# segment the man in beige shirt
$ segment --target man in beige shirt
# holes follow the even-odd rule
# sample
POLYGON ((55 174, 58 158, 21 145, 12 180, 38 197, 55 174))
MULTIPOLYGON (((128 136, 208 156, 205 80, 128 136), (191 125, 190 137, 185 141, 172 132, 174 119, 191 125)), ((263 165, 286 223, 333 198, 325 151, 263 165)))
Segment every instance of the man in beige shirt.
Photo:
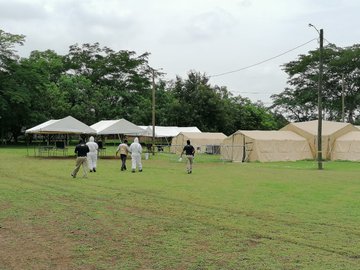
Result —
POLYGON ((120 156, 122 163, 121 167, 121 171, 127 170, 126 169, 126 162, 127 156, 129 152, 129 146, 127 145, 128 141, 126 140, 124 140, 124 142, 120 144, 119 145, 116 151, 116 157, 119 151, 120 152, 120 156))

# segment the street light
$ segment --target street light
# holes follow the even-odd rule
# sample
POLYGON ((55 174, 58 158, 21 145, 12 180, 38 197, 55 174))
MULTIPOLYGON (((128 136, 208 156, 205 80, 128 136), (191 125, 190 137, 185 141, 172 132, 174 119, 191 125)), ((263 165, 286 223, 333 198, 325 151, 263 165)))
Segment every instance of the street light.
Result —
POLYGON ((318 30, 315 26, 310 23, 309 22, 309 27, 312 27, 318 32, 320 40, 319 64, 319 71, 318 92, 318 145, 317 149, 318 149, 317 153, 318 163, 318 169, 321 170, 323 169, 322 162, 322 84, 323 64, 323 29, 318 30))

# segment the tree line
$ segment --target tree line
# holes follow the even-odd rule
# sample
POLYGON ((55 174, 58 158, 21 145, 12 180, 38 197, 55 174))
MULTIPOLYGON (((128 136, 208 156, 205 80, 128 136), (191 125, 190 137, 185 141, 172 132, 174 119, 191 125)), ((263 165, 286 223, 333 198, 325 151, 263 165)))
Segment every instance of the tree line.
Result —
MULTIPOLYGON (((155 85, 156 105, 156 125, 173 126, 197 126, 202 132, 222 132, 229 135, 238 130, 268 130, 281 128, 290 120, 302 121, 316 119, 318 67, 319 51, 313 51, 306 55, 301 55, 298 60, 283 65, 284 70, 289 76, 289 87, 279 94, 272 96, 274 103, 270 108, 259 102, 251 102, 248 98, 234 95, 224 86, 210 85, 208 75, 190 69, 185 79, 179 76, 167 81, 148 64, 149 52, 139 55, 132 51, 125 50, 115 51, 98 43, 91 44, 71 45, 66 55, 60 55, 51 50, 39 51, 32 51, 28 57, 19 57, 14 47, 25 44, 25 36, 8 33, 0 29, 0 118, 1 138, 16 140, 27 129, 50 119, 58 119, 70 115, 89 125, 102 120, 124 118, 138 125, 150 125, 152 117, 152 89, 155 85)), ((358 119, 359 61, 359 46, 354 46, 343 49, 330 45, 325 49, 324 98, 324 106, 329 119, 338 120, 341 109, 339 105, 340 77, 345 75, 346 85, 346 110, 347 118, 350 122, 358 119)))

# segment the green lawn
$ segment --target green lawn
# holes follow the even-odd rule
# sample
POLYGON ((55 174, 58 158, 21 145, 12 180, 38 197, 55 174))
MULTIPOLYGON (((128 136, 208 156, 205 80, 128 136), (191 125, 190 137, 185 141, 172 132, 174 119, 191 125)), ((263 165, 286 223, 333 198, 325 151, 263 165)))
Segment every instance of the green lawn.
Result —
POLYGON ((324 162, 324 171, 318 171, 316 161, 273 163, 229 163, 220 161, 218 156, 196 156, 193 175, 186 174, 184 162, 179 163, 174 155, 162 154, 143 161, 144 173, 120 172, 120 161, 113 159, 100 159, 96 173, 91 173, 87 179, 78 178, 72 179, 70 175, 76 159, 46 159, 27 157, 24 148, 0 148, 0 269, 224 269, 360 269, 360 164, 351 162, 324 162))

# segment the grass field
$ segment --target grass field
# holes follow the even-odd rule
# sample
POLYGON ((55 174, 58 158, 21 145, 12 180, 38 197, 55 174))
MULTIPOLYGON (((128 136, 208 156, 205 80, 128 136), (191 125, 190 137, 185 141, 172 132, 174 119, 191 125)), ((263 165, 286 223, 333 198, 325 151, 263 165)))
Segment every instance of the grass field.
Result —
POLYGON ((175 156, 162 154, 143 161, 144 173, 120 172, 120 160, 98 160, 98 172, 89 174, 87 179, 69 177, 76 159, 40 159, 26 156, 26 148, 0 148, 0 269, 215 269, 360 269, 360 164, 351 162, 325 162, 323 171, 317 171, 317 162, 311 161, 276 163, 249 163, 241 164, 221 162, 218 156, 196 156, 193 175, 185 174, 185 162, 179 163, 175 156))

